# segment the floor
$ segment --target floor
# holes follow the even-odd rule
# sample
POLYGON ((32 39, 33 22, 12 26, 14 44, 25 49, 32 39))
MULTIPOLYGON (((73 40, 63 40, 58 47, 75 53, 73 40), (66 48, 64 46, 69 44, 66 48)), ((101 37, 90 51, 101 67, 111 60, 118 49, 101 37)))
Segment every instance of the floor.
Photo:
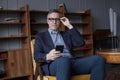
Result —
POLYGON ((120 80, 120 64, 106 64, 106 75, 105 80, 120 80))

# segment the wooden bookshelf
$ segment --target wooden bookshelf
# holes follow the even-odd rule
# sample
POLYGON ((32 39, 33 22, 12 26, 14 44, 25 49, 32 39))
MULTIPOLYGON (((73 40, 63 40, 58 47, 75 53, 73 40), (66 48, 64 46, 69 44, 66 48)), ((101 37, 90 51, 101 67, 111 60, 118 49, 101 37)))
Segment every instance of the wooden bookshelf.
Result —
MULTIPOLYGON (((92 28, 92 21, 91 10, 89 9, 84 11, 74 12, 69 12, 65 11, 64 6, 60 6, 59 9, 63 14, 63 16, 64 16, 68 17, 71 23, 74 27, 78 29, 78 30, 81 34, 83 37, 85 41, 85 45, 83 47, 73 48, 73 52, 79 51, 82 52, 82 56, 89 56, 93 55, 93 49, 94 51, 93 44, 93 35, 92 31, 93 33, 92 28)), ((62 31, 64 31, 68 29, 63 25, 61 25, 61 27, 62 31)))
POLYGON ((0 80, 5 80, 17 78, 26 77, 27 79, 28 80, 33 80, 32 59, 30 47, 30 38, 31 40, 30 33, 30 26, 29 13, 29 9, 28 5, 27 5, 17 10, 0 10, 0 16, 1 14, 0 21, 0 52, 0 63, 3 63, 0 66, 4 67, 3 73, 1 74, 0 80), (17 18, 17 20, 8 20, 10 21, 4 20, 9 18, 17 18))

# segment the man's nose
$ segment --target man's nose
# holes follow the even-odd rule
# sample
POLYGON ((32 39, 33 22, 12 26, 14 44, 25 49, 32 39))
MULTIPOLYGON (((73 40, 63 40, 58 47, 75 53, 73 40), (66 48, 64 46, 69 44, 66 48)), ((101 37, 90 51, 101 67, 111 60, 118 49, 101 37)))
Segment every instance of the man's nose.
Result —
POLYGON ((58 22, 56 21, 58 20, 53 20, 54 23, 58 22))

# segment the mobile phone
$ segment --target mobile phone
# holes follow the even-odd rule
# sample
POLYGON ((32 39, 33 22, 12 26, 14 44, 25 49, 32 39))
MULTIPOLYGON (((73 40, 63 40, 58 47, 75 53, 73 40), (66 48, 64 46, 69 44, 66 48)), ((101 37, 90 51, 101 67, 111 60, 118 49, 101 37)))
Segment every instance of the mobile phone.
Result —
POLYGON ((56 49, 55 47, 56 51, 60 51, 60 53, 63 53, 64 45, 56 45, 56 49))

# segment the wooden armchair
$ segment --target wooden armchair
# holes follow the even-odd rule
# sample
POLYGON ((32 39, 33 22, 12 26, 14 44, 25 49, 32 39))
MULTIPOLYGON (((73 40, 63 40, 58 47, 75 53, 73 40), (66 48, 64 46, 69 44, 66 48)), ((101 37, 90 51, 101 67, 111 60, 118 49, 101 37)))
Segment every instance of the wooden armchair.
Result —
MULTIPOLYGON (((41 67, 42 63, 45 63, 43 62, 44 61, 36 62, 34 60, 33 58, 33 63, 34 73, 34 80, 56 80, 56 77, 54 76, 43 76, 41 73, 41 67)), ((83 75, 79 75, 73 76, 71 80, 90 80, 90 74, 87 74, 83 75)), ((31 49, 33 55, 34 49, 34 42, 35 42, 34 38, 31 42, 31 49)))

